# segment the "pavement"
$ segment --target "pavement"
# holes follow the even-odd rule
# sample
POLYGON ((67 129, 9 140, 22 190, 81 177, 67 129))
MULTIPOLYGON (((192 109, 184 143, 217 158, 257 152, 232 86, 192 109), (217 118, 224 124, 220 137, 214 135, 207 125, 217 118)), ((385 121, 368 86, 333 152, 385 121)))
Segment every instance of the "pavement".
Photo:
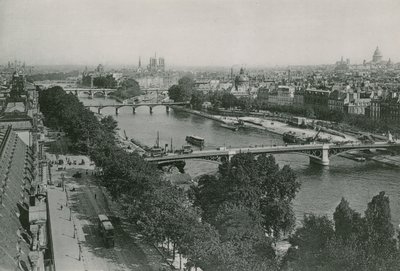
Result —
POLYGON ((51 233, 53 248, 55 270, 60 271, 73 271, 86 270, 79 245, 79 239, 77 235, 76 228, 72 219, 70 221, 70 209, 66 206, 67 200, 65 191, 60 187, 49 186, 47 191, 48 195, 48 201, 51 233))
POLYGON ((115 230, 115 247, 107 249, 97 231, 97 214, 103 214, 112 215, 114 211, 110 210, 111 200, 98 185, 94 172, 94 167, 89 158, 84 156, 58 155, 46 154, 47 158, 54 163, 51 169, 51 179, 55 186, 48 186, 49 210, 54 253, 55 270, 62 270, 137 270, 158 270, 165 260, 153 246, 141 240, 140 236, 135 231, 134 226, 123 218, 113 223, 115 230), (73 178, 72 174, 80 171, 82 178, 73 178), (61 159, 65 161, 62 165, 54 164, 61 159), (71 160, 71 164, 65 163, 71 160), (77 161, 75 166, 73 160, 77 161), (83 159, 84 163, 79 164, 83 159))

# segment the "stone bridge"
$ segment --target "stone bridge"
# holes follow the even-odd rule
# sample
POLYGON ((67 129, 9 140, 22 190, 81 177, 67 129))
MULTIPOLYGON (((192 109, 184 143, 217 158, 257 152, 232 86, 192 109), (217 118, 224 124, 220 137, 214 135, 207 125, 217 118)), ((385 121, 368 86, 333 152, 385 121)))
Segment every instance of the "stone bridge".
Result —
POLYGON ((93 98, 95 94, 99 94, 104 97, 108 97, 109 94, 115 92, 116 90, 117 89, 99 88, 64 88, 64 91, 67 93, 71 93, 77 96, 82 96, 82 94, 88 95, 89 97, 93 98))
POLYGON ((378 142, 374 144, 349 143, 345 144, 316 144, 294 145, 288 145, 268 147, 237 148, 222 150, 213 150, 195 151, 190 154, 181 154, 183 155, 173 154, 160 157, 146 158, 147 161, 156 163, 160 165, 166 164, 170 164, 174 162, 190 159, 199 159, 214 160, 222 162, 223 161, 229 159, 236 154, 241 153, 252 153, 256 155, 264 154, 295 153, 302 154, 309 157, 311 163, 316 163, 324 166, 329 165, 330 158, 344 152, 351 150, 376 149, 385 149, 400 150, 400 142, 378 142))
POLYGON ((166 102, 162 103, 144 103, 124 104, 116 104, 96 105, 87 105, 84 107, 91 108, 97 108, 98 113, 101 114, 101 109, 108 107, 111 107, 115 108, 115 112, 118 116, 119 108, 124 107, 131 107, 134 114, 135 112, 137 107, 144 106, 148 106, 151 114, 153 112, 153 108, 157 106, 165 106, 168 113, 170 109, 170 106, 175 105, 187 105, 190 103, 188 102, 166 102))

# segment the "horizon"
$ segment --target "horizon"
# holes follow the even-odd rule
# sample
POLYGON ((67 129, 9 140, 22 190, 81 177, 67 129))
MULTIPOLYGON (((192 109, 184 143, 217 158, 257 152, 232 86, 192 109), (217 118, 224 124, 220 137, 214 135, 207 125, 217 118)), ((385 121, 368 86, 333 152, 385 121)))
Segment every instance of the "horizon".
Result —
POLYGON ((247 68, 332 65, 342 57, 350 60, 350 64, 362 64, 363 60, 370 61, 375 48, 379 46, 385 60, 391 59, 394 64, 400 62, 400 37, 395 33, 400 23, 400 2, 393 0, 360 0, 346 1, 312 0, 298 1, 294 0, 244 1, 235 0, 231 1, 162 0, 138 1, 118 0, 111 3, 105 0, 67 1, 35 0, 1 0, 0 8, 0 62, 5 63, 17 59, 34 66, 75 65, 94 66, 100 63, 106 66, 137 66, 140 56, 143 66, 147 66, 150 56, 165 57, 166 67, 224 67, 243 66, 247 68))

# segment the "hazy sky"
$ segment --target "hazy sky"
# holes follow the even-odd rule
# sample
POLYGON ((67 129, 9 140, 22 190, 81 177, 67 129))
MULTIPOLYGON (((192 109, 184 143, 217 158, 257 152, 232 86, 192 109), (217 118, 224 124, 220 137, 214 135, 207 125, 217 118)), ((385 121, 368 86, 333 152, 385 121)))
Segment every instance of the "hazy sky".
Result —
POLYGON ((264 65, 329 64, 343 57, 350 58, 352 62, 361 63, 363 59, 369 60, 378 44, 385 59, 390 58, 395 62, 400 62, 400 0, 213 0, 30 0, 0 0, 0 64, 15 59, 25 60, 27 64, 119 64, 136 65, 140 55, 144 64, 148 64, 149 57, 155 53, 165 57, 167 65, 205 66, 212 65, 224 66, 241 65, 249 66, 264 65))

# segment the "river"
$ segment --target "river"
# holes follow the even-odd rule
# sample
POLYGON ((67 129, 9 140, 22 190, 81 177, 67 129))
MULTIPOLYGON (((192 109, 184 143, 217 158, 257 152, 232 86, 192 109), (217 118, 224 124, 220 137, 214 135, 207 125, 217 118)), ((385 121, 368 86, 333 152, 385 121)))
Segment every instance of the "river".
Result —
MULTIPOLYGON (((325 167, 309 163, 308 157, 297 154, 283 154, 275 156, 280 165, 288 164, 294 169, 301 184, 301 188, 294 201, 294 209, 299 226, 305 213, 314 213, 320 215, 328 215, 331 219, 335 209, 343 196, 348 200, 352 208, 363 214, 371 197, 384 190, 390 199, 393 225, 400 225, 400 169, 386 166, 372 161, 358 162, 339 157, 332 158, 329 166, 325 167)), ((184 145, 186 135, 197 135, 206 139, 206 148, 214 148, 218 146, 230 146, 241 147, 261 145, 283 144, 280 136, 264 132, 241 130, 234 132, 221 127, 218 122, 184 112, 171 111, 167 113, 164 106, 155 107, 152 114, 149 113, 149 108, 145 106, 136 108, 136 113, 132 114, 132 109, 128 107, 120 108, 117 117, 114 108, 102 108, 101 113, 107 115, 113 115, 118 122, 120 131, 125 130, 128 137, 133 138, 149 146, 154 146, 158 131, 160 136, 160 145, 164 147, 166 143, 170 149, 171 139, 174 150, 184 145)), ((85 98, 79 98, 85 104, 108 104, 115 103, 115 101, 102 98, 89 99, 85 98)), ((190 166, 196 166, 196 163, 190 163, 190 166)))

